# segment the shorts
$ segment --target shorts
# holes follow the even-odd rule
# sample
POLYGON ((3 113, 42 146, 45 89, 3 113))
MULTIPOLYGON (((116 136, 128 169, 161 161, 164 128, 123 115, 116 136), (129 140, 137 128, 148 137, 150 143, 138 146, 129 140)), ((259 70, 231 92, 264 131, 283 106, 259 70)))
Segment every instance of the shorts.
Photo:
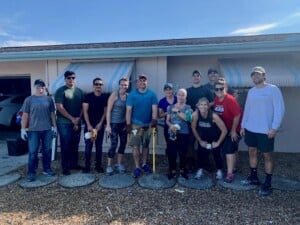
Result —
POLYGON ((144 148, 147 148, 149 146, 151 135, 151 129, 147 127, 145 128, 142 127, 136 128, 133 127, 133 129, 137 129, 137 133, 134 135, 135 134, 131 134, 129 145, 130 143, 130 146, 138 146, 138 147, 142 144, 143 149, 144 148))
POLYGON ((226 154, 234 154, 237 150, 238 152, 238 145, 241 138, 242 137, 238 136, 237 141, 232 141, 231 136, 229 135, 227 135, 224 141, 223 146, 223 152, 226 154))
POLYGON ((245 129, 245 142, 248 147, 254 147, 258 149, 259 151, 264 152, 273 152, 274 150, 274 138, 268 138, 267 134, 256 133, 249 131, 245 129))

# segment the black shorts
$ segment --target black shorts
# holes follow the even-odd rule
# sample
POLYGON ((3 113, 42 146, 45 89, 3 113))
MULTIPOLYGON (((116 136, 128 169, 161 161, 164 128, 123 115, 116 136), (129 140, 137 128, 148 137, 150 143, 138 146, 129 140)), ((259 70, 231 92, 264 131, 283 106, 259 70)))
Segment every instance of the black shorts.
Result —
POLYGON ((226 154, 234 154, 237 150, 238 152, 238 145, 241 138, 239 135, 237 141, 232 141, 231 136, 229 135, 227 135, 224 141, 223 146, 223 152, 226 154))
POLYGON ((259 151, 264 152, 273 152, 274 150, 274 138, 268 138, 267 134, 256 133, 249 131, 245 129, 245 142, 248 147, 254 147, 258 149, 259 151))

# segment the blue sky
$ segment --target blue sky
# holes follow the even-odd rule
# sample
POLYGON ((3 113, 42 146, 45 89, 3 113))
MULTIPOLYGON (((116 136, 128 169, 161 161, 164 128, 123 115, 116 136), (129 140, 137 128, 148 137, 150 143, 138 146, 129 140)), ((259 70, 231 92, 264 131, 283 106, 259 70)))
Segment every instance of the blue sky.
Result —
POLYGON ((300 32, 300 1, 295 0, 179 0, 2 0, 0 10, 0 47, 17 46, 87 43, 151 40, 205 37, 217 37, 243 35, 286 33, 293 33, 300 32))

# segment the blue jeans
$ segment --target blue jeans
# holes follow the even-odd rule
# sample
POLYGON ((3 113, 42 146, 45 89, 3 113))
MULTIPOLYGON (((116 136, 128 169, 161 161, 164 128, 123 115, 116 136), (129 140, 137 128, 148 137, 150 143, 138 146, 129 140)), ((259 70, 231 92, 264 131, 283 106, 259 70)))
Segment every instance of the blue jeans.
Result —
POLYGON ((127 140, 127 134, 126 127, 126 123, 111 123, 111 132, 110 137, 111 141, 111 145, 108 151, 108 156, 109 158, 113 158, 115 154, 118 144, 118 138, 120 138, 120 145, 118 151, 119 154, 124 154, 126 146, 127 140))
POLYGON ((78 124, 79 129, 76 131, 73 130, 73 124, 57 124, 58 132, 60 136, 61 157, 61 166, 63 170, 68 170, 78 165, 78 150, 80 139, 81 130, 81 126, 79 125, 78 124))
POLYGON ((42 152, 43 170, 46 171, 51 169, 51 162, 52 138, 52 134, 51 130, 47 130, 43 131, 29 131, 28 134, 28 145, 29 149, 28 160, 28 173, 31 174, 36 174, 36 170, 38 167, 38 154, 40 143, 42 144, 42 152))
MULTIPOLYGON (((97 135, 97 139, 95 140, 96 156, 95 163, 95 167, 96 169, 100 169, 102 166, 101 167, 102 161, 102 148, 104 133, 104 126, 102 126, 102 128, 98 131, 97 135)), ((91 166, 91 158, 93 146, 94 142, 91 141, 91 139, 87 139, 86 141, 85 139, 85 166, 86 168, 90 168, 91 166)), ((87 132, 86 128, 84 132, 87 132)))

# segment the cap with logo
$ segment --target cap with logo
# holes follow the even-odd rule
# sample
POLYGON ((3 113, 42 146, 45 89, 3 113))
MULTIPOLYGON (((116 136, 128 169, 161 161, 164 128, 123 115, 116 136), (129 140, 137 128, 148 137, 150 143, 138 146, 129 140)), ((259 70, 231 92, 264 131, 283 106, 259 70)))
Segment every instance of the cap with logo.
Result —
POLYGON ((167 89, 173 89, 173 84, 171 83, 166 83, 164 86, 164 90, 167 89))
POLYGON ((251 74, 252 76, 253 73, 257 73, 264 74, 266 73, 264 68, 261 66, 257 66, 253 68, 251 74))

